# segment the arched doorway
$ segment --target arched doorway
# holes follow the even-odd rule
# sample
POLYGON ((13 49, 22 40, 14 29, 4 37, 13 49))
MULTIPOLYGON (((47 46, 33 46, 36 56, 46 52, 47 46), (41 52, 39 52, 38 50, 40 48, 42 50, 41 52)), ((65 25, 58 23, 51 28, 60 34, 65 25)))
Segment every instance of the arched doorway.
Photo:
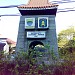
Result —
POLYGON ((44 46, 44 44, 42 42, 38 41, 34 41, 30 43, 29 48, 30 49, 34 49, 37 45, 41 46, 40 45, 44 46))
POLYGON ((29 47, 30 51, 29 49, 29 54, 30 56, 31 52, 35 53, 33 55, 33 57, 36 57, 38 51, 39 52, 45 52, 46 51, 44 47, 44 44, 42 42, 38 41, 34 41, 30 43, 29 47))

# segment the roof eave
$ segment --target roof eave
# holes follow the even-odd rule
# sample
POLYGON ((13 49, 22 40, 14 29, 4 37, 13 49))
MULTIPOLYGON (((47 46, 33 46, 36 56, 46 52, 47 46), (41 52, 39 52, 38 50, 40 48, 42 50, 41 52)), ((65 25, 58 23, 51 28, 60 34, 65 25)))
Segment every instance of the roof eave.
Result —
POLYGON ((46 8, 42 7, 38 8, 40 7, 23 7, 25 8, 18 7, 19 10, 39 10, 50 9, 57 9, 59 7, 57 6, 53 7, 44 7, 46 8))

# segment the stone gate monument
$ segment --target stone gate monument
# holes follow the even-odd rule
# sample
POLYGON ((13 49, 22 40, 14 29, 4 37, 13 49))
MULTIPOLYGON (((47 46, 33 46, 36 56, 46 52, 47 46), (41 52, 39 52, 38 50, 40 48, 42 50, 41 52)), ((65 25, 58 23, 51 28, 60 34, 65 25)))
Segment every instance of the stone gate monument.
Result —
POLYGON ((43 45, 43 46, 47 44, 50 45, 50 51, 53 47, 53 49, 56 55, 57 53, 58 55, 58 48, 57 41, 56 30, 56 26, 55 19, 58 5, 53 4, 49 2, 47 1, 49 0, 30 0, 28 4, 26 5, 24 5, 18 6, 18 8, 21 14, 20 19, 18 34, 16 49, 16 51, 24 50, 25 51, 29 49, 29 48, 34 49, 35 46, 38 45, 43 45))

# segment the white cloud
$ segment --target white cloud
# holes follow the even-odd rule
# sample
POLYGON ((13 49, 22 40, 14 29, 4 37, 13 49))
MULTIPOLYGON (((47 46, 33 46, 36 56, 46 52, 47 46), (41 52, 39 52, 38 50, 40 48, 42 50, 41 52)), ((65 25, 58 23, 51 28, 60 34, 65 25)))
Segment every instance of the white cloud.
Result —
MULTIPOLYGON (((9 38, 15 41, 16 41, 17 37, 19 23, 20 17, 18 16, 2 16, 0 22, 0 34, 4 35, 9 38)), ((75 11, 71 11, 73 12, 63 12, 57 13, 56 18, 56 23, 57 33, 58 33, 62 30, 67 28, 68 27, 72 25, 75 25, 75 11)), ((13 5, 24 4, 28 2, 30 0, 0 0, 0 6, 13 5)), ((7 14, 14 14, 19 13, 18 9, 16 8, 6 8, 8 9, 4 8, 0 8, 0 15, 7 14)), ((71 3, 66 4, 68 3, 62 4, 60 4, 58 8, 59 9, 67 8, 74 7, 75 7, 75 2, 73 3, 69 4, 71 3)), ((57 0, 60 1, 62 0, 57 0)), ((52 1, 54 0, 50 0, 52 1)))
POLYGON ((56 17, 56 21, 57 33, 58 33, 62 30, 67 28, 72 25, 75 26, 75 12, 60 12, 62 13, 57 13, 56 17))
POLYGON ((20 17, 18 16, 3 16, 1 17, 0 26, 0 34, 4 35, 9 38, 10 38, 15 41, 17 40, 17 36, 18 32, 19 21, 20 17))

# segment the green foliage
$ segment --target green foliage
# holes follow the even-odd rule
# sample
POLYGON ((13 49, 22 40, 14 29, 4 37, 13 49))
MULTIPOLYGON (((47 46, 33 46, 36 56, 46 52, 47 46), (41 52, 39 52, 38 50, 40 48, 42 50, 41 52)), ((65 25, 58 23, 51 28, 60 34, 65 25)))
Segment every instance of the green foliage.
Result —
POLYGON ((75 32, 74 29, 74 27, 71 27, 67 29, 62 31, 58 34, 58 43, 59 47, 65 46, 64 45, 68 42, 70 41, 68 40, 73 40, 75 32))
POLYGON ((16 54, 15 58, 17 61, 21 61, 29 59, 28 58, 28 52, 20 51, 17 53, 16 54))
MULTIPOLYGON (((73 72, 72 71, 72 68, 75 68, 72 66, 75 66, 75 63, 74 65, 75 61, 75 55, 74 57, 75 53, 71 54, 67 54, 63 57, 64 61, 65 62, 60 62, 60 61, 54 64, 45 64, 43 61, 42 64, 36 64, 37 61, 36 60, 37 57, 34 57, 35 52, 36 54, 40 59, 41 58, 42 60, 43 57, 42 56, 45 54, 43 54, 39 52, 34 51, 36 50, 29 50, 32 51, 30 55, 30 57, 28 51, 26 52, 21 51, 17 53, 17 56, 15 56, 15 60, 11 61, 4 59, 6 60, 0 60, 0 75, 6 75, 4 74, 11 75, 34 75, 32 74, 36 75, 40 75, 38 74, 43 75, 73 75, 69 73, 73 72), (37 54, 37 53, 38 53, 40 54, 37 54), (39 55, 43 55, 41 56, 39 55)), ((53 49, 48 51, 50 52, 50 55, 52 55, 52 59, 55 60, 56 59, 54 53, 53 49)), ((4 55, 3 52, 2 54, 4 55)))
POLYGON ((73 52, 75 48, 75 39, 74 41, 75 36, 75 32, 74 27, 71 27, 67 29, 62 31, 58 34, 58 45, 60 49, 60 50, 64 50, 62 52, 66 53, 65 54, 69 52, 73 52))
MULTIPOLYGON (((66 52, 65 54, 65 48, 64 51, 60 52, 60 56, 62 53, 62 57, 61 57, 63 60, 63 62, 60 62, 60 60, 56 62, 57 58, 53 49, 50 50, 50 46, 48 45, 46 45, 45 48, 42 49, 46 49, 46 52, 42 52, 38 51, 38 48, 32 49, 30 49, 25 52, 20 50, 17 54, 16 52, 15 59, 11 61, 10 61, 8 57, 7 58, 4 56, 4 52, 1 52, 0 55, 2 55, 1 59, 3 60, 0 60, 0 75, 4 75, 8 73, 8 75, 73 75, 69 73, 73 70, 71 69, 75 67, 72 66, 75 66, 75 53, 71 54, 70 54, 66 52), (51 62, 52 60, 52 63, 50 64, 45 63, 43 58, 45 57, 46 54, 48 57, 48 61, 51 62), (67 72, 69 74, 64 74, 67 72), (3 59, 2 58, 5 58, 5 60, 3 59), (39 61, 40 63, 37 62, 39 61)), ((59 51, 61 51, 60 49, 59 51)))
POLYGON ((0 51, 0 61, 4 56, 4 51, 0 51))
POLYGON ((52 48, 51 53, 52 59, 55 60, 57 59, 57 55, 56 57, 53 49, 52 48))

